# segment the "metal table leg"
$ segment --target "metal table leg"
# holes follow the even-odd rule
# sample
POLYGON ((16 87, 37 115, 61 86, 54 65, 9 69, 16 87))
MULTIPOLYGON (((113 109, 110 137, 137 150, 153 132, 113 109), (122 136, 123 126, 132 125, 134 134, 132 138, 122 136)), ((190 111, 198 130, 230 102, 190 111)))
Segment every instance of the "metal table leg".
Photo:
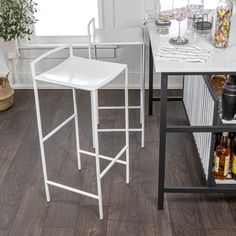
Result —
POLYGON ((153 105, 152 107, 153 99, 153 56, 151 42, 149 39, 149 115, 152 115, 153 111, 153 105))
MULTIPOLYGON (((152 49, 151 42, 149 39, 149 115, 152 115, 153 113, 153 101, 160 101, 160 97, 154 97, 153 94, 153 54, 152 49)), ((170 101, 181 101, 183 100, 183 96, 170 96, 172 97, 167 97, 167 100, 170 101)))
POLYGON ((141 130, 142 128, 141 135, 141 147, 144 148, 144 140, 145 122, 145 44, 141 44, 140 63, 140 116, 141 130))
POLYGON ((167 98, 168 78, 168 74, 162 73, 161 76, 161 91, 160 96, 161 94, 160 113, 160 130, 159 141, 159 168, 158 187, 158 209, 163 209, 164 207, 164 195, 165 165, 165 159, 166 141, 166 137, 167 109, 167 98))

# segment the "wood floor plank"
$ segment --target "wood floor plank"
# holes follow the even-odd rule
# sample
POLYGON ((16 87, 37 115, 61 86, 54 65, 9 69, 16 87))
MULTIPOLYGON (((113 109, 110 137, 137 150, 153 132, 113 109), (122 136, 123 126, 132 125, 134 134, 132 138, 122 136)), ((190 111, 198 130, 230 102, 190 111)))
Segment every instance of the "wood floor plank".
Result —
POLYGON ((76 222, 76 224, 74 230, 74 236, 81 235, 87 236, 94 235, 94 236, 107 235, 107 224, 108 220, 107 217, 106 208, 104 209, 105 211, 105 216, 103 220, 99 220, 98 208, 97 204, 92 204, 94 205, 85 205, 79 206, 76 222))
MULTIPOLYGON (((1 129, 0 144, 1 142, 0 149, 0 154, 1 152, 0 159, 0 185, 3 180, 3 179, 9 168, 21 143, 23 137, 28 130, 32 117, 28 114, 24 112, 20 112, 19 111, 18 116, 14 117, 14 119, 10 121, 9 122, 4 129, 5 130, 1 129)), ((1 117, 1 119, 5 119, 3 118, 1 117)))
POLYGON ((34 129, 35 123, 29 119, 30 123, 28 131, 24 136, 14 157, 14 160, 8 170, 0 186, 1 189, 0 194, 0 229, 5 231, 6 235, 8 233, 13 222, 17 211, 20 205, 23 196, 31 180, 36 162, 37 162, 37 155, 34 154, 38 152, 38 148, 36 142, 36 133, 34 129))
POLYGON ((202 225, 202 220, 198 211, 197 213, 192 207, 189 207, 185 208, 175 208, 170 210, 170 216, 172 224, 172 231, 173 235, 180 235, 187 236, 191 235, 195 236, 207 236, 205 232, 205 230, 202 225))
POLYGON ((32 119, 31 112, 34 102, 32 99, 33 93, 32 91, 20 90, 15 93, 15 100, 13 108, 7 110, 0 113, 0 134, 1 132, 0 141, 1 145, 0 146, 0 183, 1 183, 12 161, 24 135, 27 131, 30 123, 30 119, 32 119))
POLYGON ((36 226, 35 228, 30 231, 29 235, 32 236, 41 236, 43 231, 43 227, 38 227, 36 226))
POLYGON ((225 195, 225 199, 228 204, 228 206, 230 210, 233 217, 234 223, 234 227, 236 224, 236 195, 234 194, 226 196, 225 195))
POLYGON ((44 227, 58 227, 73 228, 74 226, 77 213, 77 209, 74 204, 73 204, 69 202, 50 202, 50 205, 47 217, 46 216, 46 220, 44 224, 44 227))
POLYGON ((151 128, 149 122, 146 126, 146 136, 149 136, 150 140, 145 144, 145 148, 141 150, 137 156, 136 156, 138 164, 138 177, 137 181, 138 185, 138 210, 139 218, 138 222, 139 228, 139 235, 156 235, 171 236, 172 234, 170 218, 169 214, 168 203, 166 197, 164 203, 165 207, 163 211, 157 211, 157 201, 158 187, 157 189, 158 181, 158 176, 157 172, 158 164, 158 160, 157 156, 158 150, 158 145, 157 145, 159 138, 156 134, 156 130, 151 128))
MULTIPOLYGON (((34 169, 35 165, 38 163, 39 157, 38 135, 36 129, 35 111, 33 106, 31 111, 25 119, 29 123, 29 127, 25 126, 26 131, 28 132, 24 133, 22 131, 22 139, 19 145, 19 147, 14 157, 14 160, 8 170, 1 184, 0 201, 1 212, 4 212, 0 216, 1 217, 0 228, 4 230, 6 234, 9 230, 12 223, 17 212, 23 197, 26 190, 29 185, 34 169), (14 189, 14 192, 11 191, 14 189)), ((47 97, 43 96, 41 101, 43 102, 47 101, 47 97)), ((14 106, 15 107, 11 109, 15 109, 20 111, 23 109, 14 106)), ((55 103, 53 107, 56 107, 55 103)), ((42 107, 47 107, 46 105, 42 107)), ((21 114, 18 112, 19 116, 21 114)), ((13 110, 10 111, 13 112, 13 110)))
POLYGON ((43 230, 42 236, 73 236, 74 231, 72 227, 72 229, 68 228, 44 228, 44 232, 43 230))
POLYGON ((120 222, 126 221, 127 220, 131 223, 137 223, 138 217, 138 207, 133 207, 138 205, 137 184, 138 183, 127 184, 124 182, 117 183, 119 182, 115 183, 111 183, 110 187, 109 202, 110 203, 108 207, 109 209, 108 218, 111 220, 116 220, 120 222))
MULTIPOLYGON (((165 204, 164 202, 165 209, 162 211, 158 211, 157 208, 157 202, 155 197, 154 194, 155 191, 150 191, 145 195, 143 195, 139 194, 138 211, 139 216, 138 221, 139 231, 139 235, 153 235, 168 236, 172 236, 171 222, 170 219, 168 205, 166 197, 165 200, 165 204), (149 195, 148 197, 146 196, 149 195)), ((152 184, 148 183, 144 183, 151 187, 156 187, 152 184)))
POLYGON ((43 179, 41 171, 35 171, 31 181, 31 183, 25 193, 18 211, 15 217, 15 220, 11 227, 9 234, 9 236, 22 235, 26 236, 29 235, 41 235, 41 230, 42 232, 44 220, 48 213, 49 205, 46 201, 44 190, 43 179))
MULTIPOLYGON (((198 156, 196 154, 196 147, 194 146, 192 136, 189 134, 172 134, 172 133, 167 136, 166 165, 166 186, 201 186, 204 184, 199 166, 198 156)), ((170 193, 167 198, 168 202, 169 212, 171 220, 172 230, 173 235, 206 235, 200 210, 197 197, 195 194, 174 194, 170 193)), ((183 125, 187 123, 187 121, 180 102, 173 102, 168 105, 168 125, 183 125)))
POLYGON ((111 235, 118 236, 125 235, 136 236, 140 235, 139 232, 139 230, 136 223, 134 224, 133 224, 128 220, 130 219, 126 219, 122 221, 117 220, 113 221, 108 221, 107 232, 106 236, 107 235, 111 235))
POLYGON ((208 229, 232 229, 232 228, 236 229, 234 218, 231 211, 231 206, 227 202, 224 195, 222 194, 216 194, 212 195, 212 194, 205 195, 199 194, 198 199, 201 212, 203 220, 204 227, 208 229))
POLYGON ((224 230, 215 229, 215 230, 213 229, 211 230, 207 230, 206 233, 207 231, 207 236, 235 236, 236 234, 236 230, 232 230, 228 229, 229 230, 225 229, 227 230, 222 229, 224 230))

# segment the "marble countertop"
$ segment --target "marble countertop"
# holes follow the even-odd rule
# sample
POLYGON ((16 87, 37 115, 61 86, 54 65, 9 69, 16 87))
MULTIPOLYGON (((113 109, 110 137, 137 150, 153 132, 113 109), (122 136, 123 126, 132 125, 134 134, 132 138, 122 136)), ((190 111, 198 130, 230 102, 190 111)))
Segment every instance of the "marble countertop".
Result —
POLYGON ((206 63, 194 62, 189 62, 167 61, 159 60, 155 58, 155 54, 158 52, 160 47, 165 46, 170 46, 169 42, 168 42, 171 37, 177 36, 178 25, 177 21, 173 20, 171 25, 168 30, 168 33, 163 33, 159 32, 158 28, 154 22, 148 23, 148 29, 152 47, 153 55, 154 59, 155 71, 159 73, 163 72, 176 73, 187 72, 185 73, 194 72, 236 72, 236 17, 235 14, 232 18, 229 45, 226 49, 219 49, 214 47, 211 42, 211 32, 200 33, 191 27, 191 22, 186 20, 182 23, 181 30, 184 36, 189 39, 189 45, 196 45, 202 48, 212 50, 213 54, 206 63))

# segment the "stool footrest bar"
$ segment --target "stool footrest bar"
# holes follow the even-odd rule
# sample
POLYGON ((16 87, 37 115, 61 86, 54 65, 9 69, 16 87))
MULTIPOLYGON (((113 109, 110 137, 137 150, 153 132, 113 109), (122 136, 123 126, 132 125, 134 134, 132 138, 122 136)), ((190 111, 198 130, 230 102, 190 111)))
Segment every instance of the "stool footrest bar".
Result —
MULTIPOLYGON (((124 132, 127 130, 125 129, 98 129, 98 132, 124 132)), ((130 128, 129 131, 132 132, 138 132, 136 131, 142 132, 142 129, 140 128, 130 128)))
POLYGON ((44 142, 50 138, 50 137, 56 133, 63 127, 73 119, 76 117, 76 114, 74 114, 71 116, 58 126, 48 134, 42 139, 43 141, 44 142))
MULTIPOLYGON (((100 110, 105 109, 106 110, 117 109, 115 110, 121 109, 125 109, 125 106, 101 106, 97 108, 100 110)), ((127 108, 132 109, 141 109, 141 106, 130 106, 127 108)))
MULTIPOLYGON (((172 97, 167 97, 167 100, 170 101, 182 101, 183 99, 183 98, 179 96, 175 97, 174 96, 172 97)), ((153 96, 152 101, 160 101, 160 97, 154 97, 153 96)))
POLYGON ((51 181, 47 180, 46 183, 53 186, 67 190, 83 195, 96 199, 98 199, 98 195, 97 195, 87 192, 77 189, 61 184, 51 181))
POLYGON ((125 146, 124 147, 117 155, 111 162, 102 172, 100 175, 101 180, 103 177, 107 172, 115 163, 116 161, 117 163, 117 161, 126 150, 128 147, 127 145, 125 146))
MULTIPOLYGON (((97 155, 94 153, 82 150, 78 151, 82 154, 85 154, 86 155, 95 157, 97 155)), ((115 159, 113 158, 102 155, 99 155, 99 158, 104 159, 109 161, 113 161, 115 159)), ((125 165, 126 165, 126 161, 118 160, 117 159, 117 163, 119 163, 125 165)))

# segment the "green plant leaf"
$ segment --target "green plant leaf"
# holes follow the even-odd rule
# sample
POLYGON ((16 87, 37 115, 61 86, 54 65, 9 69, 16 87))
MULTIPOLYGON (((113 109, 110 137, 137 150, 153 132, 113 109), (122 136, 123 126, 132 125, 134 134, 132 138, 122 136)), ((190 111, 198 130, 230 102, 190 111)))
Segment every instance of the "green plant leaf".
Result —
POLYGON ((23 38, 28 35, 30 35, 34 32, 31 29, 31 25, 35 23, 36 23, 37 19, 35 19, 34 13, 36 13, 38 4, 36 3, 32 0, 0 0, 0 38, 3 38, 4 41, 10 41, 11 39, 15 39, 19 37, 23 38))

